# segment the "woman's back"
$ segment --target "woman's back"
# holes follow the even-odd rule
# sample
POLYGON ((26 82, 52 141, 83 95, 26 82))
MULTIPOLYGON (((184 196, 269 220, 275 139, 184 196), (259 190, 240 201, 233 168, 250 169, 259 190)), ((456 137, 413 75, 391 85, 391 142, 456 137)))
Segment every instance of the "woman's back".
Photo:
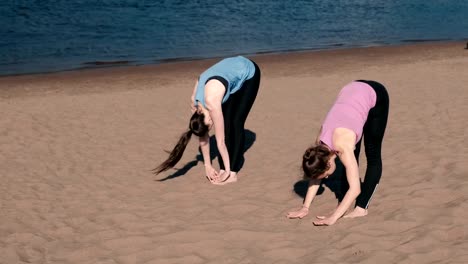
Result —
POLYGON ((360 140, 365 122, 366 122, 368 114, 371 108, 375 106, 376 100, 376 94, 372 87, 365 83, 364 82, 354 81, 343 87, 338 96, 334 104, 328 113, 322 125, 322 131, 319 139, 334 150, 332 139, 333 137, 333 131, 337 128, 346 128, 355 132, 356 136, 356 143, 360 140))

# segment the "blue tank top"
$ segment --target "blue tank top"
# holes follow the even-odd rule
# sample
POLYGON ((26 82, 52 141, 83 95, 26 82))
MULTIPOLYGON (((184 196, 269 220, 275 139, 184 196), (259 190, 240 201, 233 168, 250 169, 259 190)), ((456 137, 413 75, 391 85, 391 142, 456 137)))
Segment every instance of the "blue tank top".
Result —
POLYGON ((209 78, 216 76, 219 76, 225 79, 228 83, 225 94, 222 100, 222 103, 226 102, 230 96, 232 94, 238 91, 242 86, 245 81, 253 77, 255 72, 255 67, 252 61, 242 56, 233 57, 224 59, 209 68, 201 74, 198 81, 198 85, 196 89, 195 100, 197 105, 199 101, 206 108, 205 97, 205 85, 209 78))

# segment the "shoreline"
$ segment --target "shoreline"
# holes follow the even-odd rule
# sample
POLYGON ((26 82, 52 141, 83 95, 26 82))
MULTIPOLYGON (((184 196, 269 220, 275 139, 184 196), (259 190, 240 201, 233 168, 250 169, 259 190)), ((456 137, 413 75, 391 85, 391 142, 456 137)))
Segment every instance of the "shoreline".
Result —
MULTIPOLYGON (((153 66, 162 65, 170 63, 189 62, 193 62, 203 60, 221 59, 222 57, 215 56, 211 57, 195 57, 173 58, 157 60, 139 61, 125 60, 103 61, 91 61, 82 63, 74 67, 71 67, 67 69, 44 71, 33 71, 24 73, 10 74, 4 74, 0 75, 0 79, 8 77, 50 74, 74 71, 101 69, 111 68, 130 67, 153 66)), ((253 53, 246 53, 241 56, 254 57, 262 55, 273 56, 283 54, 308 53, 313 52, 318 52, 370 48, 378 48, 408 46, 424 44, 431 45, 453 43, 463 43, 467 41, 464 39, 455 40, 443 39, 432 39, 428 40, 403 40, 396 43, 392 43, 360 45, 331 44, 325 47, 297 49, 269 51, 253 53)))
MULTIPOLYGON (((45 73, 4 76, 0 76, 0 98, 6 98, 22 96, 36 96, 45 93, 71 93, 76 94, 94 92, 102 92, 120 90, 118 87, 114 88, 110 85, 114 82, 121 83, 123 78, 115 78, 115 76, 144 76, 149 74, 154 75, 152 79, 156 84, 162 81, 166 75, 172 78, 178 77, 183 79, 189 76, 194 79, 207 67, 221 59, 222 58, 211 58, 198 60, 170 62, 159 64, 147 64, 135 66, 122 65, 114 67, 92 68, 45 73), (66 86, 61 87, 57 86, 35 85, 36 89, 29 87, 34 83, 46 83, 53 80, 55 82, 83 82, 80 89, 69 90, 66 86), (91 78, 109 79, 102 91, 97 87, 91 87, 85 83, 91 78), (180 75, 180 71, 185 73, 180 75)), ((420 59, 443 59, 460 55, 459 52, 468 52, 465 48, 465 42, 458 41, 454 42, 427 42, 415 44, 388 46, 378 46, 306 51, 269 54, 244 55, 260 63, 268 63, 273 71, 283 75, 292 75, 313 73, 318 74, 324 74, 332 69, 349 69, 353 67, 353 60, 358 60, 365 65, 370 65, 379 60, 385 63, 400 63, 409 62, 420 59), (281 65, 281 60, 287 60, 293 63, 306 63, 310 60, 310 67, 303 67, 297 71, 281 65), (313 60, 322 60, 320 67, 314 67, 313 60), (437 48, 438 53, 431 52, 437 48), (411 53, 411 57, 406 56, 411 53)), ((124 89, 152 89, 146 84, 139 86, 130 86, 124 89)))

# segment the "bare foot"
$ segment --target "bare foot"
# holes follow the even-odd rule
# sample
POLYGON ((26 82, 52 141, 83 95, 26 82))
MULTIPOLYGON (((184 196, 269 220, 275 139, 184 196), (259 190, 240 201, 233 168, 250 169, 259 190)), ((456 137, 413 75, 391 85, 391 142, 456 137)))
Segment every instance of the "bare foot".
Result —
POLYGON ((353 211, 345 215, 344 218, 353 218, 366 216, 368 214, 368 210, 357 206, 353 211))
POLYGON ((219 181, 212 182, 214 183, 212 184, 219 185, 225 185, 225 184, 237 182, 237 173, 235 172, 230 172, 230 174, 228 175, 226 175, 225 171, 220 171, 220 177, 221 177, 219 181))

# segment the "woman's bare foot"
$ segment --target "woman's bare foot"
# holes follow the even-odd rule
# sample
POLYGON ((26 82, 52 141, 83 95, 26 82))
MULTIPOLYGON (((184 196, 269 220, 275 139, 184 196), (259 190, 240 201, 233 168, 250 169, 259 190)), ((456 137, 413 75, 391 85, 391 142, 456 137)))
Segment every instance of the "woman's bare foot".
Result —
POLYGON ((357 206, 353 211, 345 215, 344 218, 353 218, 366 216, 368 214, 368 210, 357 206))
POLYGON ((220 173, 220 177, 218 181, 211 182, 214 184, 217 185, 225 185, 225 184, 237 182, 237 173, 231 171, 228 175, 225 171, 221 170, 220 173))

